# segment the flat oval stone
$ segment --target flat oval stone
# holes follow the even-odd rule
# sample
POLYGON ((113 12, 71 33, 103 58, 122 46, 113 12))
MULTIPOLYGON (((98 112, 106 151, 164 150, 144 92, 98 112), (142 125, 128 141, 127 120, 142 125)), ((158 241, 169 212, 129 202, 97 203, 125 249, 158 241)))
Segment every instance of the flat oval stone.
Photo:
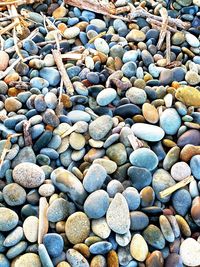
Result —
POLYGON ((132 185, 139 190, 140 190, 147 186, 151 184, 152 179, 152 175, 150 171, 148 169, 144 168, 136 167, 137 166, 133 166, 129 168, 127 173, 130 178, 132 185))
POLYGON ((173 147, 168 151, 168 152, 164 159, 163 163, 163 167, 165 170, 169 170, 173 165, 174 164, 178 161, 180 153, 180 148, 177 146, 173 147))
POLYGON ((17 213, 10 209, 4 207, 0 207, 0 231, 9 231, 13 229, 18 223, 19 219, 17 213))
POLYGON ((129 230, 128 232, 122 235, 121 234, 117 234, 115 235, 115 239, 118 245, 124 247, 128 245, 130 243, 131 239, 131 234, 129 230))
POLYGON ((118 193, 117 193, 114 198, 111 202, 106 214, 106 219, 109 226, 113 231, 119 234, 124 234, 129 230, 130 226, 130 220, 128 204, 127 204, 126 200, 122 194, 118 193))
POLYGON ((89 236, 90 228, 90 222, 87 216, 82 212, 76 212, 71 215, 68 218, 65 225, 65 232, 68 239, 72 244, 77 244, 85 241, 85 239, 89 236), (79 229, 79 231, 76 230, 79 229))
POLYGON ((38 255, 34 253, 26 253, 18 257, 14 263, 14 267, 20 267, 24 266, 35 267, 42 267, 40 259, 38 255))
POLYGON ((152 186, 158 199, 163 202, 165 202, 169 201, 170 197, 171 196, 164 197, 166 198, 161 198, 159 194, 160 192, 169 187, 174 185, 175 183, 175 182, 167 171, 163 169, 158 169, 153 175, 152 186))
POLYGON ((107 239, 109 236, 111 232, 111 230, 108 225, 105 218, 103 217, 99 219, 92 220, 92 224, 91 226, 93 233, 103 239, 107 239))
MULTIPOLYGON (((149 267, 163 267, 164 265, 164 260, 161 252, 157 250, 155 252, 154 250, 148 258, 147 258, 146 262, 146 266, 149 267)), ((182 267, 181 265, 180 267, 182 267)))
POLYGON ((8 234, 3 243, 4 246, 7 247, 11 247, 15 245, 20 241, 21 241, 24 235, 23 230, 23 228, 19 226, 15 228, 12 232, 8 234))
POLYGON ((184 264, 188 266, 196 266, 200 265, 200 257, 199 259, 200 251, 200 244, 195 239, 191 238, 187 238, 181 243, 180 250, 180 255, 183 262, 183 264, 184 264))
POLYGON ((166 134, 173 135, 177 132, 181 125, 181 119, 179 115, 176 110, 172 108, 168 108, 163 112, 162 113, 160 117, 160 126, 162 127, 166 134))
POLYGON ((117 115, 122 117, 123 118, 129 118, 133 116, 141 113, 141 110, 137 105, 133 104, 126 104, 122 105, 116 108, 113 113, 116 117, 117 115))
POLYGON ((144 103, 142 107, 142 112, 145 119, 149 122, 153 124, 157 123, 159 119, 159 117, 157 109, 152 105, 148 103, 144 103))
POLYGON ((12 168, 16 167, 18 164, 26 162, 35 163, 36 163, 36 157, 34 152, 32 148, 30 147, 24 147, 20 149, 19 152, 12 162, 12 168))
POLYGON ((76 37, 80 32, 80 29, 78 27, 74 26, 74 27, 67 28, 64 32, 65 33, 63 33, 66 39, 72 39, 76 37))
POLYGON ((60 256, 62 252, 64 247, 64 243, 63 239, 59 234, 55 233, 47 233, 49 234, 45 234, 43 239, 43 243, 47 250, 48 254, 52 257, 56 257, 60 256))
POLYGON ((101 52, 105 54, 108 54, 109 52, 109 47, 106 41, 102 38, 97 38, 96 40, 95 38, 94 45, 97 51, 101 52))
POLYGON ((58 187, 61 191, 67 193, 72 200, 78 203, 83 204, 84 201, 87 195, 87 194, 82 184, 79 179, 70 172, 66 170, 59 168, 61 169, 55 169, 51 174, 51 179, 54 185, 58 187))
POLYGON ((187 32, 185 35, 186 40, 189 44, 190 45, 193 47, 199 47, 200 46, 200 42, 197 38, 197 37, 192 34, 191 34, 187 32))
POLYGON ((130 229, 133 231, 137 231, 145 229, 148 225, 149 224, 149 220, 148 216, 144 213, 140 211, 133 211, 131 212, 130 213, 131 224, 130 229))
POLYGON ((192 173, 197 180, 200 180, 200 155, 196 155, 192 157, 190 163, 190 165, 192 173))
POLYGON ((117 143, 112 145, 106 150, 106 155, 119 166, 120 165, 124 164, 126 162, 127 158, 127 154, 125 146, 121 143, 117 143))
POLYGON ((179 147, 183 147, 188 144, 197 146, 200 145, 200 134, 199 130, 194 129, 190 129, 192 130, 189 130, 183 133, 178 139, 177 144, 179 147))
POLYGON ((98 256, 94 256, 91 261, 90 266, 91 267, 106 267, 107 265, 105 257, 101 255, 96 255, 98 256))
POLYGON ((146 258, 148 254, 148 247, 146 242, 143 237, 139 234, 134 234, 136 235, 133 235, 130 246, 130 252, 133 258, 141 262, 145 261, 146 258))
POLYGON ((147 98, 146 92, 142 89, 135 87, 131 87, 131 88, 127 90, 126 95, 126 96, 130 101, 131 103, 136 104, 138 105, 143 104, 146 102, 147 98))
POLYGON ((47 213, 47 215, 48 221, 53 222, 55 222, 54 223, 65 219, 69 214, 69 205, 68 201, 62 198, 58 198, 53 201, 48 208, 47 213))
POLYGON ((109 252, 112 248, 112 244, 110 242, 104 241, 99 241, 101 242, 97 242, 91 245, 90 248, 89 247, 91 253, 94 254, 105 254, 109 252))
POLYGON ((15 182, 21 185, 26 188, 33 188, 38 187, 44 182, 45 178, 45 174, 43 170, 38 166, 36 164, 25 162, 27 163, 21 163, 16 166, 13 171, 13 178, 15 182))
POLYGON ((85 257, 80 253, 74 249, 68 249, 66 254, 66 258, 70 265, 70 266, 85 267, 89 267, 89 264, 85 257))
POLYGON ((32 243, 36 242, 38 238, 38 233, 39 221, 37 217, 35 216, 30 216, 26 218, 23 224, 23 228, 24 234, 27 240, 32 243))
POLYGON ((173 231, 169 222, 167 218, 163 215, 162 214, 159 218, 160 227, 162 232, 164 236, 167 241, 172 243, 173 241, 174 243, 175 237, 173 231))
POLYGON ((143 236, 147 243, 153 247, 157 249, 163 249, 165 246, 165 240, 163 235, 158 227, 152 224, 150 224, 143 232, 143 236))
POLYGON ((89 218, 93 218, 96 219, 100 218, 105 215, 109 206, 109 197, 108 193, 103 190, 97 190, 89 195, 85 201, 84 206, 84 211, 89 218))
POLYGON ((107 115, 104 115, 99 117, 92 122, 90 123, 89 128, 89 133, 91 137, 95 140, 100 140, 104 138, 108 133, 111 129, 113 125, 113 122, 111 117, 107 115))
POLYGON ((135 135, 136 136, 141 139, 145 140, 146 141, 156 142, 161 140, 164 137, 165 133, 162 128, 161 128, 157 126, 152 125, 144 123, 135 123, 131 128, 131 129, 135 135))
POLYGON ((79 121, 83 121, 88 122, 91 120, 91 116, 86 112, 81 110, 74 110, 70 111, 67 115, 68 119, 73 123, 75 123, 79 121))
POLYGON ((96 100, 98 105, 102 106, 106 106, 112 102, 116 97, 117 95, 116 90, 115 90, 112 88, 107 88, 100 91, 100 92, 97 96, 96 100))
POLYGON ((15 206, 24 204, 26 200, 26 192, 23 187, 22 187, 16 183, 11 183, 7 185, 3 188, 3 197, 6 203, 10 206, 15 206))
POLYGON ((86 191, 89 192, 93 192, 96 190, 101 188, 106 178, 107 174, 105 168, 98 164, 92 164, 88 170, 83 180, 83 185, 86 191))
POLYGON ((145 148, 139 148, 131 153, 129 159, 132 165, 139 167, 145 168, 149 170, 153 170, 156 168, 158 164, 158 160, 157 156, 154 152, 149 149, 145 148))
POLYGON ((114 173, 117 169, 117 165, 114 161, 106 159, 100 158, 96 159, 92 162, 95 164, 98 164, 105 168, 105 169, 107 173, 108 174, 110 174, 114 173))
POLYGON ((40 77, 48 81, 49 83, 49 85, 54 86, 58 85, 60 81, 60 75, 59 71, 54 68, 50 67, 45 67, 40 70, 40 77))

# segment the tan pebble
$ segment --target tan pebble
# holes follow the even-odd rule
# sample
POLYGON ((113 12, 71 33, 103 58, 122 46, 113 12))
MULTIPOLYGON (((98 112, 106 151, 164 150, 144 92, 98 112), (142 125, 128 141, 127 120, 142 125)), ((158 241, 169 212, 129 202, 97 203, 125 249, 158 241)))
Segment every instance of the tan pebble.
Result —
POLYGON ((54 10, 53 14, 52 14, 55 19, 62 18, 66 16, 68 10, 63 6, 62 6, 58 7, 58 8, 54 10))
POLYGON ((119 261, 117 253, 113 250, 112 250, 108 252, 107 259, 107 267, 118 267, 119 265, 119 261))
POLYGON ((148 73, 144 75, 144 81, 146 82, 153 79, 153 77, 149 74, 148 73))
POLYGON ((5 108, 8 112, 12 111, 16 111, 20 109, 22 107, 22 103, 15 98, 14 97, 10 97, 6 99, 5 102, 5 108))
POLYGON ((37 217, 35 216, 30 216, 26 218, 23 224, 23 226, 24 234, 26 238, 28 241, 33 243, 37 241, 38 237, 38 231, 39 221, 37 217))
POLYGON ((89 248, 86 244, 82 243, 81 243, 74 245, 74 247, 73 248, 82 254, 85 258, 89 258, 90 257, 90 253, 89 248))
POLYGON ((49 225, 47 217, 47 213, 48 207, 49 206, 45 197, 41 197, 39 203, 39 219, 38 236, 38 244, 41 244, 43 240, 43 236, 48 232, 49 225))
POLYGON ((187 222, 183 217, 179 215, 175 215, 176 220, 183 235, 187 237, 190 237, 191 235, 191 231, 189 226, 187 222))
POLYGON ((102 239, 100 237, 96 236, 92 236, 88 237, 85 241, 85 244, 88 246, 90 246, 95 243, 98 242, 102 241, 102 239))
POLYGON ((163 58, 164 59, 160 59, 157 61, 157 65, 160 67, 165 67, 167 64, 167 60, 163 58))
POLYGON ((78 23, 76 25, 74 25, 80 29, 80 31, 84 31, 88 25, 90 23, 83 21, 78 23))
POLYGON ((134 116, 133 117, 133 121, 137 123, 141 123, 145 122, 145 120, 144 116, 140 115, 136 115, 134 116))
POLYGON ((94 148, 99 148, 103 147, 104 142, 102 141, 98 141, 93 139, 89 139, 89 145, 94 148))
POLYGON ((106 260, 104 257, 105 256, 99 255, 98 255, 94 257, 93 258, 91 262, 90 267, 107 267, 106 260))
POLYGON ((70 267, 72 266, 68 263, 64 261, 60 262, 57 266, 56 264, 56 267, 70 267))
POLYGON ((163 141, 162 141, 164 146, 171 148, 177 145, 176 144, 174 141, 173 141, 169 139, 163 139, 163 141))
POLYGON ((8 96, 13 97, 15 97, 20 93, 25 91, 21 89, 17 89, 14 87, 12 87, 8 89, 8 96))
POLYGON ((200 124, 198 123, 188 122, 184 122, 184 125, 188 127, 188 128, 195 129, 200 129, 200 124))
POLYGON ((141 262, 145 261, 146 258, 148 254, 148 247, 146 242, 144 238, 139 234, 135 234, 132 239, 131 241, 130 248, 130 252, 133 258, 137 260, 137 261, 141 261, 141 262))
POLYGON ((142 110, 144 118, 149 122, 153 124, 157 123, 159 119, 159 115, 157 109, 155 108, 156 107, 148 103, 144 103, 142 107, 142 110))
POLYGON ((64 233, 65 231, 65 221, 60 221, 56 223, 56 232, 59 233, 64 233))
POLYGON ((7 69, 9 62, 9 55, 4 51, 0 51, 0 60, 1 58, 0 63, 0 71, 3 71, 7 69))
POLYGON ((11 74, 9 74, 4 78, 4 82, 8 84, 13 81, 18 81, 19 79, 19 74, 15 72, 11 74))
POLYGON ((188 162, 192 157, 196 155, 200 155, 200 146, 196 146, 188 144, 189 145, 184 146, 182 150, 181 151, 180 155, 180 159, 186 162, 188 162))
POLYGON ((13 267, 41 267, 42 265, 40 261, 40 259, 38 255, 34 253, 26 253, 18 257, 16 258, 18 259, 14 259, 14 262, 13 267))

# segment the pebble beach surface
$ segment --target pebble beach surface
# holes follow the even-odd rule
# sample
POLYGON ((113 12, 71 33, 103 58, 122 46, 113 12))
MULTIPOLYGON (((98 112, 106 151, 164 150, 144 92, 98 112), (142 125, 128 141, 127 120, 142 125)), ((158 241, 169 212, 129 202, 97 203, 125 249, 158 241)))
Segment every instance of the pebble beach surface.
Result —
POLYGON ((77 7, 78 3, 46 0, 28 4, 19 2, 17 9, 4 6, 0 15, 1 48, 0 55, 0 267, 158 267, 167 267, 200 266, 200 0, 171 0, 147 1, 117 0, 110 3, 106 0, 102 1, 104 7, 111 5, 120 12, 115 16, 101 15, 101 6, 97 6, 96 12, 86 9, 87 1, 82 1, 82 9, 77 7), (12 10, 16 10, 21 17, 12 28, 11 22, 16 23, 16 16, 12 10), (131 19, 130 11, 134 13, 140 10, 140 14, 131 19), (59 58, 55 58, 55 49, 59 54, 59 58), (66 76, 69 82, 66 87, 66 76))

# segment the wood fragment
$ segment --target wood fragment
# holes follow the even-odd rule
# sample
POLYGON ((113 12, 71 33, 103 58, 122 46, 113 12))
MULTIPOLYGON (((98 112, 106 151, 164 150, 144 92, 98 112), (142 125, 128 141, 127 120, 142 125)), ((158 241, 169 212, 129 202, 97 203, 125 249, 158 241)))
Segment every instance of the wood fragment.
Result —
POLYGON ((0 18, 0 22, 5 22, 3 21, 11 20, 17 17, 20 17, 20 15, 8 15, 10 16, 6 16, 2 18, 0 18))
POLYGON ((134 150, 135 150, 144 146, 144 143, 143 145, 142 141, 139 140, 134 134, 130 134, 129 136, 128 134, 128 138, 133 149, 134 150))
MULTIPOLYGON (((160 30, 161 25, 162 27, 162 22, 161 21, 157 21, 157 20, 151 18, 147 18, 146 21, 151 24, 156 25, 160 30)), ((171 32, 175 32, 173 33, 178 32, 180 32, 175 28, 177 27, 172 27, 168 25, 167 26, 167 30, 171 32)))
POLYGON ((158 50, 160 50, 163 43, 165 39, 167 33, 168 19, 168 13, 166 9, 167 8, 162 8, 161 7, 160 12, 162 19, 162 24, 161 28, 158 42, 157 46, 158 50))
POLYGON ((19 58, 22 60, 24 59, 23 55, 21 53, 20 49, 18 45, 18 40, 16 34, 16 30, 14 26, 13 33, 13 38, 14 42, 15 50, 19 58))
POLYGON ((47 201, 45 197, 41 197, 39 201, 39 218, 38 235, 38 244, 42 244, 44 235, 47 234, 49 226, 49 224, 47 216, 47 211, 49 206, 47 201))
POLYGON ((54 59, 59 71, 66 89, 67 93, 67 94, 72 95, 73 95, 74 91, 74 89, 70 79, 67 73, 63 63, 62 60, 62 59, 60 51, 56 50, 52 50, 52 52, 54 59))
POLYGON ((100 38, 106 34, 106 31, 100 33, 99 34, 91 39, 90 39, 88 43, 92 43, 98 38, 100 38))
POLYGON ((189 176, 187 177, 181 181, 170 187, 160 192, 159 194, 161 198, 164 198, 168 196, 177 190, 185 186, 191 182, 194 181, 194 177, 193 176, 189 176))
POLYGON ((15 5, 17 6, 27 4, 31 4, 39 2, 44 2, 41 0, 15 0, 13 1, 4 1, 6 2, 2 1, 0 2, 0 6, 15 5))
POLYGON ((166 59, 167 65, 169 65, 171 61, 171 35, 170 31, 167 31, 166 38, 166 59))
POLYGON ((23 124, 23 128, 24 138, 25 146, 32 146, 32 144, 33 144, 31 135, 30 131, 30 127, 31 125, 29 121, 25 121, 23 124))
POLYGON ((0 30, 0 35, 2 35, 8 32, 14 28, 14 27, 18 25, 18 22, 15 21, 13 22, 7 26, 0 30))
POLYGON ((63 59, 76 60, 82 60, 83 57, 82 54, 74 53, 72 53, 68 52, 70 53, 61 54, 61 58, 63 59))
POLYGON ((21 35, 23 32, 22 27, 20 23, 19 15, 15 5, 11 4, 13 5, 9 5, 7 6, 9 14, 12 16, 15 16, 13 20, 15 22, 16 22, 17 25, 16 26, 17 33, 21 35))

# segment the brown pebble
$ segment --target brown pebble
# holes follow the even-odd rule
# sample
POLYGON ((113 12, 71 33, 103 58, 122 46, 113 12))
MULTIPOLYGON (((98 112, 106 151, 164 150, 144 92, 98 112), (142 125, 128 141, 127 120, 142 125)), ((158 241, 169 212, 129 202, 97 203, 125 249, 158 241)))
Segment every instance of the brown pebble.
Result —
POLYGON ((6 99, 5 102, 5 108, 8 112, 15 111, 19 110, 22 106, 22 103, 15 98, 14 97, 10 97, 6 99))
POLYGON ((164 146, 169 147, 167 148, 171 148, 177 145, 176 144, 174 141, 173 141, 169 139, 163 139, 163 141, 162 141, 164 146))
POLYGON ((199 226, 200 226, 200 197, 198 196, 196 197, 195 198, 192 203, 191 214, 192 217, 195 223, 199 226))
POLYGON ((65 108, 70 108, 72 105, 72 103, 69 96, 65 94, 62 94, 61 101, 63 104, 65 108))
POLYGON ((146 263, 146 267, 163 267, 164 265, 164 260, 161 252, 159 251, 155 251, 147 258, 146 263))
POLYGON ((63 6, 61 6, 59 7, 53 11, 53 14, 52 14, 55 19, 62 18, 66 16, 68 10, 63 6))
POLYGON ((80 29, 80 31, 85 31, 85 30, 89 23, 84 21, 77 23, 78 24, 74 25, 80 29))
POLYGON ((73 248, 82 254, 85 258, 89 258, 90 257, 90 253, 89 248, 86 244, 82 243, 81 243, 74 245, 74 247, 73 248))
POLYGON ((60 221, 56 223, 56 232, 59 233, 64 233, 65 231, 65 221, 60 221))
POLYGON ((0 51, 0 60, 1 58, 0 63, 0 71, 2 71, 6 70, 7 66, 8 68, 9 60, 9 55, 4 51, 0 51))
POLYGON ((153 124, 157 123, 159 118, 158 112, 156 108, 154 108, 156 107, 148 103, 144 103, 142 107, 142 110, 144 118, 149 122, 153 124))
POLYGON ((179 227, 181 231, 184 236, 189 237, 191 236, 191 231, 189 226, 187 222, 183 217, 179 215, 175 215, 175 217, 178 223, 179 227))
POLYGON ((119 262, 117 253, 113 250, 109 251, 109 252, 107 256, 107 267, 117 267, 119 266, 119 262))
POLYGON ((141 115, 137 115, 133 116, 133 121, 137 123, 144 123, 145 122, 145 118, 141 115))
POLYGON ((15 73, 9 74, 4 78, 4 82, 8 84, 13 81, 16 81, 20 79, 18 78, 20 78, 18 73, 14 72, 15 73))
POLYGON ((106 262, 106 258, 105 260, 104 256, 100 255, 98 255, 94 257, 93 258, 91 262, 90 267, 105 267, 107 266, 106 262))
POLYGON ((185 145, 181 151, 180 155, 180 159, 183 161, 187 162, 195 155, 200 155, 200 146, 196 146, 188 144, 189 145, 185 145))
POLYGON ((14 87, 12 87, 8 89, 8 96, 13 97, 15 97, 20 93, 25 91, 21 89, 17 89, 14 87))

